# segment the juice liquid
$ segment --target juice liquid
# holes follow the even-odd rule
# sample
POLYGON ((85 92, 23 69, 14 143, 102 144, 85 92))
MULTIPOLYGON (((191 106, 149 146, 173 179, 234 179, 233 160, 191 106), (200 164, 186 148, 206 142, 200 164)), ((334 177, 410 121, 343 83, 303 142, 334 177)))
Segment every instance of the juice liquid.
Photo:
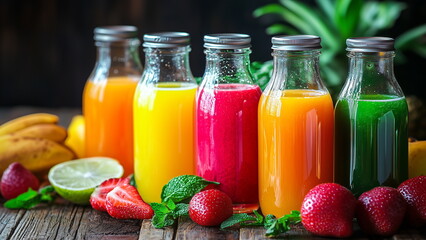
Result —
POLYGON ((138 190, 145 202, 161 202, 160 196, 163 186, 174 177, 187 174, 195 174, 194 151, 194 129, 195 97, 197 86, 196 84, 181 83, 159 83, 152 87, 148 87, 141 85, 137 88, 134 101, 135 157, 135 178, 138 190))
POLYGON ((351 189, 353 193, 357 196, 364 192, 381 185, 396 187, 408 177, 407 163, 408 159, 407 114, 407 106, 405 98, 401 97, 385 95, 361 95, 359 99, 355 100, 341 99, 337 101, 335 112, 336 135, 335 139, 336 143, 335 181, 351 189))
POLYGON ((133 77, 111 77, 104 81, 98 82, 87 81, 83 95, 83 112, 85 119, 85 128, 86 134, 85 141, 86 157, 99 156, 105 156, 117 159, 124 168, 124 177, 133 173, 133 113, 132 109, 133 97, 137 84, 139 78, 133 77))
POLYGON ((215 89, 204 89, 198 94, 196 119, 197 139, 197 174, 207 180, 220 182, 219 188, 229 196, 239 209, 233 209, 238 212, 243 212, 245 208, 258 208, 258 152, 257 129, 257 114, 258 104, 261 93, 260 89, 257 85, 237 84, 221 84, 215 89))
POLYGON ((285 90, 283 91, 274 91, 267 95, 262 95, 259 105, 259 196, 260 204, 263 214, 272 214, 279 218, 293 210, 300 210, 303 199, 307 192, 317 184, 333 181, 333 105, 331 97, 327 92, 312 90, 285 90))

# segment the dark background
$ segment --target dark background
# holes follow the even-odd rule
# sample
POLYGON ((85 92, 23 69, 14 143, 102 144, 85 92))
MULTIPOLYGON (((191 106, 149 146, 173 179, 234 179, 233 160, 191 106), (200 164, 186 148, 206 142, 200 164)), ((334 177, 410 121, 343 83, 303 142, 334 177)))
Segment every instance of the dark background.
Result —
MULTIPOLYGON (((222 32, 238 32, 250 34, 252 38, 253 51, 251 60, 261 61, 270 60, 270 37, 265 32, 265 27, 272 22, 274 18, 255 19, 252 15, 253 10, 268 3, 278 2, 274 0, 108 0, 0 0, 0 107, 9 107, 21 105, 48 107, 80 107, 83 87, 94 65, 96 51, 93 40, 93 30, 96 26, 111 25, 134 25, 138 27, 140 40, 144 33, 163 31, 185 31, 191 33, 193 50, 190 56, 191 68, 195 76, 201 76, 204 70, 204 58, 202 40, 203 34, 222 32)), ((409 63, 395 67, 396 76, 406 95, 416 94, 422 98, 426 97, 425 83, 426 79, 426 60, 413 53, 408 53, 409 63)), ((426 1, 404 1, 409 5, 393 28, 381 35, 395 37, 409 29, 426 22, 426 1)), ((315 1, 303 1, 313 5, 315 1)), ((140 51, 143 60, 142 49, 140 51)))

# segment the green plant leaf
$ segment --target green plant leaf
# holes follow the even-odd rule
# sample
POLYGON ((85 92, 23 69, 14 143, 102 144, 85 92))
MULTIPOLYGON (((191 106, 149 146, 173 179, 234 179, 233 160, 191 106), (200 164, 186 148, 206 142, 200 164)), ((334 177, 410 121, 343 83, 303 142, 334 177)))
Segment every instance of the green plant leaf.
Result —
POLYGON ((405 49, 409 49, 413 46, 413 42, 417 41, 421 36, 426 35, 426 24, 423 24, 408 31, 399 36, 395 41, 395 48, 399 50, 405 49))
POLYGON ((332 1, 333 0, 316 0, 317 5, 319 6, 322 11, 328 18, 330 22, 333 22, 334 18, 334 11, 333 11, 335 7, 334 4, 336 0, 332 1))
POLYGON ((387 2, 380 2, 370 1, 365 3, 362 9, 361 14, 361 19, 357 33, 358 35, 367 36, 372 36, 376 35, 379 31, 393 26, 395 22, 398 18, 403 9, 407 6, 401 2, 395 2, 391 1, 387 2))
POLYGON ((258 18, 259 17, 269 14, 276 14, 281 15, 283 10, 284 10, 284 7, 278 4, 268 4, 264 6, 258 8, 253 11, 253 16, 258 18))
POLYGON ((295 27, 301 32, 308 33, 310 33, 314 32, 314 28, 303 20, 303 19, 298 16, 292 12, 280 5, 276 4, 270 4, 259 8, 254 11, 253 14, 255 17, 259 17, 268 14, 274 14, 278 15, 283 19, 281 20, 286 21, 295 27))
POLYGON ((220 228, 223 229, 230 227, 236 224, 248 221, 255 221, 258 219, 245 213, 241 213, 243 214, 235 214, 221 223, 220 228))
POLYGON ((268 27, 267 26, 266 33, 269 35, 274 35, 283 34, 294 35, 298 34, 298 31, 288 26, 281 24, 274 24, 268 27))
POLYGON ((336 26, 340 33, 341 39, 345 39, 349 37, 353 36, 358 24, 360 16, 361 16, 360 11, 363 5, 363 0, 337 0, 335 5, 334 18, 334 22, 336 26))
POLYGON ((309 34, 314 34, 320 36, 322 39, 323 46, 331 49, 336 48, 340 48, 340 44, 335 33, 334 35, 324 21, 325 17, 320 14, 314 10, 310 8, 304 4, 296 1, 290 0, 280 0, 281 4, 283 5, 296 14, 314 29, 312 32, 305 32, 309 34))

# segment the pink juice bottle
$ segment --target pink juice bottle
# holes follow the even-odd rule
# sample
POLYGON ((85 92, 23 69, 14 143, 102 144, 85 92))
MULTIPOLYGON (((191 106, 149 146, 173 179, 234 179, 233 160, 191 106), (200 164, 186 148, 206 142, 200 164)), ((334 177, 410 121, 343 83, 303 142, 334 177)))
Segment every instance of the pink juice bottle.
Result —
POLYGON ((198 175, 208 180, 220 182, 218 188, 231 197, 234 205, 234 212, 250 212, 258 207, 258 160, 257 125, 257 114, 258 104, 261 94, 260 88, 254 84, 249 70, 250 36, 243 34, 213 34, 204 36, 207 63, 203 80, 197 94, 196 105, 196 169, 198 175))

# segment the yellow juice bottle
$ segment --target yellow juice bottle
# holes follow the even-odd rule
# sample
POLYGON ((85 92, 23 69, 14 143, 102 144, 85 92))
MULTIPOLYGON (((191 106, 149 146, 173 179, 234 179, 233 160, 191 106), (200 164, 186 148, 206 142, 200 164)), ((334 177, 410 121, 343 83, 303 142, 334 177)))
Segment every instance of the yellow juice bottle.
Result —
POLYGON ((189 68, 188 58, 189 52, 189 35, 185 33, 168 32, 164 33, 148 34, 144 36, 144 44, 146 56, 146 66, 145 71, 135 93, 134 100, 134 155, 135 179, 139 193, 145 202, 161 202, 161 196, 162 187, 172 178, 180 175, 195 174, 194 165, 194 130, 195 98, 197 87, 189 68))

